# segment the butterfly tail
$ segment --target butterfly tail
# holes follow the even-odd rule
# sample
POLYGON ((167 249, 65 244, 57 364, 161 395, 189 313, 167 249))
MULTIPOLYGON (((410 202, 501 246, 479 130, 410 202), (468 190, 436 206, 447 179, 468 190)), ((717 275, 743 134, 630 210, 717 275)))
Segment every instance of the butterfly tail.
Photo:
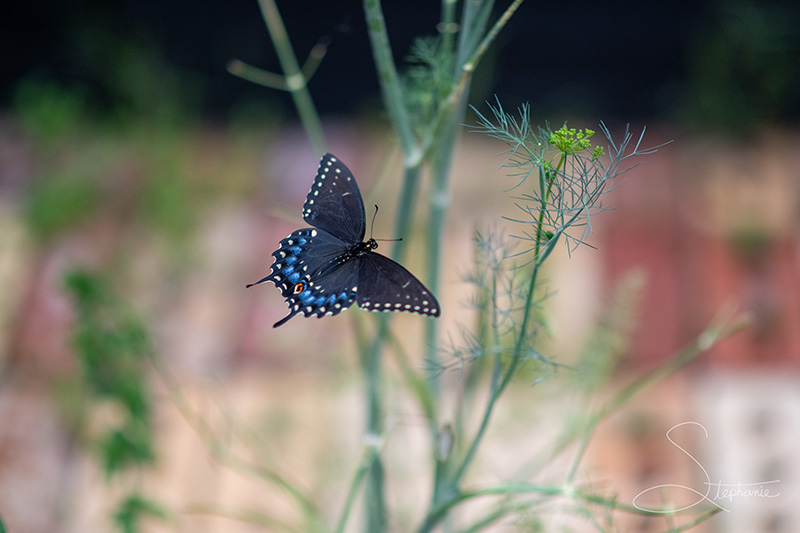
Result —
POLYGON ((276 328, 284 324, 290 319, 294 316, 299 313, 299 310, 293 310, 295 311, 290 311, 290 313, 286 316, 277 322, 273 325, 273 328, 276 328))
POLYGON ((270 280, 270 278, 271 274, 254 283, 247 284, 245 288, 249 288, 255 285, 257 285, 270 280))

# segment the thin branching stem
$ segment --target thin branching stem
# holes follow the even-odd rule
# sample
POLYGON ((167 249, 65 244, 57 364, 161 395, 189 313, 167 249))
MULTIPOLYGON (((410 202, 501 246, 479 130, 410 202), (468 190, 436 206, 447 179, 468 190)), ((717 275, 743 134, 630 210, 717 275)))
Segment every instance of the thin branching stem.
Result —
POLYGON ((467 61, 462 64, 460 68, 460 75, 454 89, 448 99, 452 108, 457 104, 466 88, 467 84, 478 64, 492 43, 522 3, 525 0, 514 0, 486 34, 467 61))
MULTIPOLYGON (((720 341, 742 330, 747 326, 749 319, 746 315, 734 316, 732 307, 727 305, 722 307, 707 328, 693 341, 674 355, 663 364, 631 383, 616 394, 612 398, 593 413, 582 430, 579 446, 574 456, 569 469, 567 479, 572 480, 575 476, 580 462, 588 444, 588 438, 598 424, 611 414, 616 412, 632 398, 672 374, 720 341)), ((573 438, 567 438, 555 449, 561 449, 573 438)))
POLYGON ((327 144, 321 122, 307 87, 306 79, 301 70, 293 50, 275 0, 258 0, 265 23, 276 50, 281 67, 284 71, 287 89, 291 95, 307 135, 316 153, 320 154, 325 153, 327 144))
MULTIPOLYGON (((379 439, 383 432, 382 356, 384 343, 388 335, 388 315, 380 315, 376 321, 378 330, 370 347, 364 355, 363 368, 367 406, 365 439, 370 440, 379 439)), ((387 507, 384 488, 385 483, 383 462, 380 453, 370 455, 364 497, 367 530, 380 533, 386 530, 387 507)))
POLYGON ((336 533, 343 533, 346 529, 347 524, 358 493, 362 486, 366 475, 371 469, 376 457, 380 452, 379 440, 375 442, 367 443, 358 466, 349 487, 343 508, 336 529, 336 533))
POLYGON ((322 531, 325 521, 317 507, 300 488, 275 471, 247 460, 233 453, 229 446, 219 437, 204 417, 192 408, 178 381, 155 353, 150 350, 147 355, 149 360, 168 393, 170 399, 177 410, 190 427, 207 443, 214 457, 222 464, 240 473, 244 472, 264 480, 287 494, 302 511, 303 516, 307 518, 314 531, 322 531))
MULTIPOLYGON (((535 259, 528 285, 527 296, 525 300, 528 304, 524 307, 524 312, 513 353, 507 368, 503 371, 502 353, 495 355, 495 364, 492 377, 489 399, 486 406, 477 432, 472 441, 465 457, 457 471, 454 479, 456 484, 460 482, 471 463, 484 436, 497 401, 512 378, 523 355, 523 347, 528 335, 527 327, 530 322, 530 314, 533 308, 534 297, 540 268, 546 257, 540 256, 539 252, 542 230, 542 218, 540 218, 537 228, 536 251, 534 255, 535 259)), ((546 209, 553 181, 553 174, 545 175, 545 171, 539 171, 543 176, 540 182, 540 186, 543 190, 541 206, 542 210, 546 209)), ((557 172, 564 160, 563 156, 553 172, 557 172)), ((545 216, 540 212, 540 217, 545 216)))

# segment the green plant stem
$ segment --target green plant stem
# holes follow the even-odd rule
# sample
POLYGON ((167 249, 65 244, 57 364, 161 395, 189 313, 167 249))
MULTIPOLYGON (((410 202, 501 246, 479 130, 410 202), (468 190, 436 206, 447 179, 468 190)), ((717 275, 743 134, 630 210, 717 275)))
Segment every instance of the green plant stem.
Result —
POLYGON ((427 517, 419 529, 419 533, 426 533, 432 530, 451 509, 456 506, 467 501, 480 497, 499 495, 534 493, 545 495, 550 497, 562 495, 564 492, 563 488, 549 485, 517 484, 509 484, 468 491, 462 491, 451 498, 438 504, 427 517))
MULTIPOLYGON (((282 91, 289 91, 289 87, 286 76, 273 73, 248 64, 240 60, 232 60, 227 64, 227 69, 230 73, 249 81, 270 88, 282 91)), ((327 52, 327 45, 323 44, 317 44, 312 49, 301 71, 305 83, 307 84, 318 68, 327 52)))
POLYGON ((456 77, 458 80, 453 89, 448 96, 448 103, 443 106, 444 114, 448 113, 447 108, 456 106, 465 90, 473 72, 493 41, 495 40, 500 31, 517 10, 524 0, 514 0, 492 27, 486 34, 467 61, 460 65, 460 70, 456 77))
MULTIPOLYGON (((440 280, 441 262, 444 240, 444 228, 446 220, 446 213, 451 201, 449 190, 449 178, 453 152, 458 125, 463 116, 456 115, 441 140, 441 144, 435 152, 432 167, 432 189, 430 197, 426 250, 427 263, 426 267, 427 277, 427 285, 434 294, 440 293, 440 280)), ((435 320, 427 320, 425 329, 426 359, 436 366, 439 358, 436 348, 436 342, 439 322, 435 320)), ((438 397, 439 393, 439 374, 433 373, 429 376, 429 383, 434 395, 438 397)))
POLYGON ((503 371, 502 354, 495 355, 495 363, 492 378, 489 398, 478 429, 463 460, 454 477, 454 484, 458 484, 462 480, 478 449, 487 428, 497 401, 510 381, 520 360, 523 335, 526 335, 526 325, 529 321, 530 310, 532 305, 540 264, 535 263, 528 287, 528 293, 526 299, 528 303, 525 307, 524 315, 515 350, 511 357, 508 367, 503 371))
POLYGON ((443 49, 450 53, 454 48, 455 36, 458 30, 455 21, 457 4, 459 0, 442 0, 441 5, 442 6, 440 20, 440 32, 442 33, 443 49))
MULTIPOLYGON (((507 368, 503 369, 503 354, 495 355, 489 398, 487 403, 477 431, 470 444, 466 454, 455 472, 451 483, 453 487, 458 487, 475 456, 487 429, 497 401, 500 397, 510 382, 522 357, 522 350, 526 337, 536 289, 539 271, 546 256, 539 254, 542 240, 544 212, 548 204, 554 179, 557 172, 564 160, 562 156, 554 173, 540 173, 541 201, 535 248, 535 258, 525 300, 526 304, 524 310, 520 330, 517 334, 514 350, 507 368)), ((558 239, 555 235, 549 244, 558 239)))
POLYGON ((578 467, 594 430, 600 422, 618 410, 639 393, 678 370, 717 343, 744 329, 748 323, 747 315, 732 316, 731 307, 724 306, 707 327, 698 337, 684 348, 670 357, 667 361, 647 374, 638 378, 616 394, 607 402, 586 417, 586 422, 581 425, 574 425, 559 438, 547 455, 539 458, 535 465, 526 470, 525 478, 535 476, 543 466, 549 464, 556 457, 568 449, 576 439, 580 440, 567 472, 566 482, 571 484, 577 473, 578 467))
MULTIPOLYGON (((448 186, 454 144, 461 116, 455 116, 434 155, 433 168, 433 189, 430 196, 429 221, 427 235, 427 250, 429 250, 427 265, 428 287, 435 294, 439 293, 441 261, 446 213, 450 200, 448 186)), ((438 423, 431 427, 431 451, 435 466, 432 485, 431 507, 441 499, 451 497, 456 487, 449 478, 449 460, 442 460, 438 455, 440 435, 438 423)), ((432 367, 437 368, 439 357, 436 346, 439 322, 435 320, 428 320, 425 326, 426 358, 432 367)), ((438 400, 440 394, 440 373, 432 372, 427 375, 427 383, 431 396, 438 400)))
POLYGON ((364 0, 363 4, 365 12, 367 27, 384 102, 390 117, 392 126, 400 142, 406 167, 415 167, 420 166, 423 154, 414 137, 411 121, 403 95, 403 87, 395 65, 380 0, 364 0))
POLYGON ((719 508, 715 508, 708 511, 694 519, 680 526, 672 528, 664 533, 681 533, 690 529, 691 529, 712 517, 723 510, 719 508))
POLYGON ((422 168, 422 160, 418 160, 416 164, 405 166, 404 170, 403 185, 400 195, 395 221, 395 233, 402 239, 394 242, 391 255, 394 260, 402 262, 405 257, 408 241, 408 239, 403 237, 410 235, 415 203, 418 192, 422 168))
POLYGON ((267 71, 238 60, 228 62, 227 69, 230 73, 253 83, 277 90, 285 91, 289 90, 285 76, 267 71))
POLYGON ((490 526, 500 520, 515 513, 530 512, 533 502, 527 500, 520 502, 516 502, 504 504, 498 508, 494 509, 482 517, 460 531, 460 533, 476 533, 484 531, 490 526))
MULTIPOLYGON (((455 485, 459 483, 473 459, 487 428, 497 400, 503 392, 510 381, 522 356, 522 348, 524 344, 531 313, 539 271, 543 263, 544 257, 539 256, 543 227, 544 211, 547 207, 555 174, 547 173, 539 184, 545 190, 540 194, 541 202, 535 248, 535 258, 528 286, 523 317, 513 353, 507 369, 502 372, 502 354, 496 354, 495 359, 495 368, 493 374, 489 399, 477 432, 454 478, 455 485)), ((563 162, 563 157, 558 165, 556 172, 563 162)), ((542 171, 540 176, 546 173, 542 171)))
MULTIPOLYGON (((393 58, 380 0, 364 0, 363 5, 374 58, 384 102, 403 152, 405 173, 395 229, 401 236, 408 235, 418 187, 420 173, 424 155, 414 137, 411 121, 405 102, 402 85, 393 58)), ((378 334, 365 355, 364 366, 368 407, 367 420, 367 435, 380 435, 382 428, 380 398, 380 361, 388 328, 388 317, 381 315, 378 319, 378 334)), ((365 492, 366 530, 370 533, 380 533, 386 530, 386 506, 384 492, 383 466, 380 455, 376 453, 370 464, 365 492)), ((406 241, 396 241, 391 256, 400 262, 405 253, 406 241)))
MULTIPOLYGON (((568 471, 567 480, 573 480, 577 472, 578 466, 588 445, 591 435, 598 424, 604 419, 616 411, 636 395, 672 374, 693 360, 699 355, 721 340, 741 330, 748 324, 747 316, 732 317, 732 309, 726 305, 720 310, 707 328, 691 343, 679 351, 672 357, 649 373, 639 378, 616 394, 605 404, 591 415, 586 426, 583 426, 580 443, 568 471)), ((570 438, 562 441, 556 450, 562 449, 575 438, 574 433, 570 438)))
MULTIPOLYGON (((495 265, 489 265, 489 271, 491 275, 487 290, 479 290, 477 303, 476 324, 474 329, 477 333, 475 343, 482 348, 488 346, 496 347, 500 345, 500 335, 499 328, 500 312, 498 302, 498 270, 495 265)), ((481 383, 481 379, 485 374, 485 368, 489 361, 487 357, 477 357, 465 369, 466 374, 463 380, 462 395, 461 400, 456 402, 455 429, 456 438, 459 443, 465 442, 463 438, 465 434, 464 428, 477 400, 477 392, 481 383)), ((476 242, 476 254, 475 265, 480 264, 481 245, 476 242)), ((490 264, 491 258, 487 256, 485 260, 490 264)))
MULTIPOLYGON (((455 106, 447 106, 445 114, 440 115, 440 120, 435 121, 433 127, 438 132, 428 138, 434 140, 435 148, 433 155, 432 172, 433 176, 427 235, 428 264, 427 262, 428 286, 434 294, 440 293, 441 258, 444 245, 444 234, 447 210, 450 204, 449 181, 453 154, 460 125, 463 121, 469 89, 469 84, 465 82, 459 89, 459 97, 455 106)), ((430 504, 432 508, 441 500, 452 496, 457 490, 460 474, 451 478, 450 458, 443 459, 438 456, 440 429, 437 425, 431 427, 431 443, 434 462, 433 490, 430 504)), ((480 3, 471 0, 464 9, 457 51, 457 61, 471 54, 470 43, 478 40, 483 33, 488 15, 479 23, 480 3)), ((434 368, 438 365, 439 355, 436 348, 437 344, 439 325, 439 321, 427 321, 425 334, 426 358, 434 368)), ((438 399, 440 386, 438 373, 431 373, 428 377, 428 383, 432 396, 438 399)))
POLYGON ((412 362, 408 356, 399 340, 391 330, 387 329, 388 338, 385 340, 391 345, 395 360, 406 382, 409 389, 414 395, 420 407, 426 418, 432 426, 436 427, 437 421, 436 404, 430 390, 426 378, 422 376, 418 370, 418 365, 416 361, 412 362))
MULTIPOLYGON (((443 502, 433 510, 419 529, 419 533, 426 533, 432 530, 439 522, 453 507, 477 498, 492 496, 535 494, 542 497, 541 503, 556 498, 562 497, 602 506, 607 508, 644 516, 664 516, 663 510, 643 510, 631 505, 621 503, 613 498, 608 498, 592 493, 577 489, 570 484, 560 485, 542 485, 527 483, 509 483, 501 485, 472 490, 462 491, 453 497, 443 502)), ((707 510, 697 519, 690 524, 697 524, 722 510, 718 508, 707 510)), ((683 531, 687 526, 682 526, 677 531, 683 531)), ((506 512, 512 512, 511 508, 506 512)))
MULTIPOLYGON (((433 161, 434 179, 429 225, 428 286, 434 293, 438 292, 440 263, 446 210, 449 202, 448 189, 448 178, 457 127, 463 115, 469 81, 476 65, 498 33, 523 0, 516 0, 503 15, 490 32, 481 40, 492 2, 481 3, 473 0, 465 11, 464 19, 469 23, 460 27, 463 33, 459 39, 457 58, 470 58, 466 64, 456 67, 455 77, 458 79, 420 143, 415 139, 401 83, 393 59, 380 0, 364 0, 363 4, 383 98, 404 155, 405 179, 396 221, 396 230, 401 236, 408 234, 418 188, 419 176, 423 160, 432 146, 436 147, 433 161)), ((385 529, 385 522, 379 522, 370 509, 382 507, 382 472, 382 465, 378 457, 374 463, 375 469, 369 476, 370 484, 366 496, 372 503, 367 505, 367 526, 371 532, 385 529)), ((379 378, 379 360, 385 335, 380 333, 366 356, 365 371, 368 380, 379 378)), ((441 491, 450 494, 455 484, 444 479, 446 472, 445 465, 436 459, 433 502, 442 497, 441 491)), ((429 358, 436 361, 435 344, 437 334, 437 324, 429 322, 426 326, 426 344, 429 358)), ((451 21, 455 14, 454 3, 444 0, 442 12, 445 31, 449 31, 451 21)), ((430 420, 433 452, 435 458, 438 445, 438 422, 433 415, 430 420)), ((379 399, 369 396, 376 386, 367 385, 369 412, 379 415, 379 399)), ((368 434, 380 434, 380 422, 368 414, 368 434)), ((406 245, 401 241, 395 244, 392 255, 395 260, 402 260, 406 245)), ((427 380, 434 400, 438 394, 438 377, 427 380)), ((447 33, 444 38, 445 46, 451 46, 451 37, 447 33)), ((387 327, 386 318, 379 321, 379 330, 387 327)), ((505 376, 500 382, 504 388, 511 376, 505 376)), ((516 362, 508 369, 513 373, 516 362)), ((463 471, 455 479, 457 484, 463 471)))
POLYGON ((494 0, 487 1, 483 0, 466 0, 463 5, 463 11, 461 21, 461 30, 459 34, 458 54, 456 60, 456 69, 454 73, 454 79, 458 79, 462 73, 462 67, 468 63, 471 56, 475 53, 477 44, 485 34, 485 29, 490 15, 495 4, 494 0))
POLYGON ((191 515, 207 515, 217 517, 222 517, 245 524, 250 524, 261 530, 265 530, 273 532, 294 533, 297 529, 265 513, 249 509, 242 509, 228 508, 220 505, 200 504, 188 505, 184 512, 191 515))
POLYGON ((209 447, 212 454, 219 462, 235 471, 248 473, 266 481, 287 494, 306 518, 308 525, 307 529, 311 531, 323 531, 325 522, 319 510, 301 489, 276 472, 260 465, 255 464, 233 453, 221 440, 206 420, 192 408, 189 401, 184 394, 177 380, 154 352, 148 351, 147 356, 154 369, 156 374, 166 389, 170 399, 175 407, 184 419, 194 431, 209 447))
POLYGON ((375 443, 368 443, 365 449, 348 491, 342 513, 336 529, 336 533, 344 533, 350 514, 360 487, 363 482, 366 475, 370 470, 375 458, 380 452, 380 447, 375 443))
MULTIPOLYGON (((385 340, 388 336, 388 316, 382 314, 376 319, 378 331, 364 358, 363 363, 367 405, 365 438, 369 441, 381 438, 383 431, 383 415, 381 389, 382 379, 382 361, 383 347, 385 340)), ((364 496, 366 519, 365 528, 368 533, 381 533, 387 530, 386 520, 387 512, 384 487, 384 468, 380 453, 375 453, 370 458, 368 466, 364 496)))
POLYGON ((301 121, 315 152, 319 154, 325 153, 327 144, 321 122, 307 87, 306 79, 301 71, 276 4, 274 0, 259 0, 259 5, 270 36, 277 53, 280 64, 285 75, 287 88, 293 100, 301 121))
POLYGON ((469 57, 465 63, 456 63, 453 86, 439 108, 436 115, 431 124, 426 130, 420 142, 418 158, 424 158, 430 149, 439 142, 440 136, 446 129, 457 108, 461 105, 463 99, 473 72, 491 44, 516 10, 524 0, 515 0, 492 27, 473 52, 468 49, 472 42, 477 40, 482 33, 483 28, 488 20, 487 6, 493 2, 486 2, 477 16, 470 17, 466 8, 462 23, 461 32, 475 32, 476 37, 468 38, 462 34, 459 39, 458 58, 469 57), (464 21, 472 21, 464 27, 464 21), (477 21, 484 21, 480 26, 477 21))

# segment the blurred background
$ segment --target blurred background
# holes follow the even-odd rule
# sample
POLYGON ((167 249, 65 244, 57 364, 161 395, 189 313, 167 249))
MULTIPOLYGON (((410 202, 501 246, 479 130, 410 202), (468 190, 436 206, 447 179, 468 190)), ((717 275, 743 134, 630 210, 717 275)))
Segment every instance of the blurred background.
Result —
MULTIPOLYGON (((108 531, 115 496, 92 452, 92 432, 116 414, 102 410, 87 420, 78 390, 83 370, 74 355, 79 313, 64 284, 75 268, 98 273, 148 330, 156 351, 198 412, 227 428, 254 427, 264 440, 260 450, 334 514, 359 456, 363 408, 349 313, 321 321, 297 319, 274 331, 271 325, 285 314, 285 302, 271 286, 244 290, 244 284, 265 276, 278 240, 301 225, 300 209, 318 164, 287 95, 249 83, 225 71, 232 58, 278 73, 279 66, 256 1, 149 1, 17 3, 0 22, 3 57, 0 67, 0 516, 9 532, 108 531)), ((549 357, 572 361, 614 297, 631 300, 621 328, 630 336, 614 385, 652 368, 696 337, 725 304, 750 314, 750 326, 645 394, 602 426, 590 450, 591 479, 627 503, 649 486, 680 482, 704 492, 702 470, 664 437, 670 427, 689 420, 702 424, 709 434, 689 428, 678 438, 717 483, 747 484, 780 480, 771 496, 734 497, 701 531, 786 532, 800 530, 800 459, 800 115, 800 6, 788 2, 524 3, 476 72, 471 101, 481 110, 496 96, 507 110, 529 101, 534 123, 594 128, 602 119, 618 137, 629 122, 635 134, 646 125, 645 146, 674 142, 640 160, 603 204, 611 209, 595 219, 589 246, 554 258, 548 276, 549 357)), ((322 41, 329 51, 309 85, 333 151, 355 172, 367 204, 381 204, 376 234, 389 239, 402 162, 383 110, 360 2, 298 2, 279 5, 298 58, 322 41)), ((158 462, 144 482, 155 499, 180 513, 166 525, 154 520, 147 531, 267 531, 209 514, 227 506, 250 506, 291 518, 287 505, 258 482, 216 465, 204 438, 161 389, 154 403, 158 462)), ((500 226, 511 205, 504 190, 514 184, 500 169, 502 146, 478 134, 464 132, 456 152, 442 291, 443 330, 450 337, 471 319, 461 278, 473 260, 474 229, 500 226)), ((531 384, 519 382, 499 419, 495 444, 482 463, 482 474, 507 479, 519 451, 532 447, 543 417, 558 417, 552 406, 530 407, 531 384)), ((439 3, 407 0, 383 6, 395 56, 402 61, 414 37, 436 34, 439 3)), ((424 439, 411 430, 387 450, 393 484, 425 488, 425 466, 404 471, 402 452, 425 449, 424 439)), ((398 427, 424 429, 424 419, 399 397, 387 409, 398 427)), ((413 522, 417 495, 397 490, 396 531, 413 522)), ((620 531, 664 531, 663 521, 621 518, 620 531)), ((414 231, 409 269, 422 273, 421 226, 414 231)), ((401 315, 395 326, 418 334, 421 320, 401 315)))

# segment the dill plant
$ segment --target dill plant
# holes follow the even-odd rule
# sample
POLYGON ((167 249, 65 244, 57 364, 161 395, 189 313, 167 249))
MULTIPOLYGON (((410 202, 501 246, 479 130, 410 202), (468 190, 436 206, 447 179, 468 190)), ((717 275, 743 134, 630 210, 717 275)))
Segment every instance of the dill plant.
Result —
MULTIPOLYGON (((557 244, 563 240, 571 251, 584 242, 591 231, 591 217, 599 208, 599 199, 624 169, 621 164, 630 157, 651 153, 654 149, 641 149, 642 134, 631 148, 632 136, 627 130, 620 145, 614 143, 608 130, 600 125, 608 143, 609 159, 605 161, 606 148, 591 144, 595 131, 562 127, 554 132, 547 127, 534 130, 531 125, 528 105, 520 107, 519 117, 506 113, 498 101, 497 106, 490 106, 490 118, 473 108, 479 120, 473 130, 501 140, 508 145, 503 165, 518 182, 508 190, 516 192, 517 216, 504 218, 522 228, 513 241, 495 232, 478 232, 476 236, 476 268, 466 280, 476 288, 477 330, 466 335, 467 343, 451 349, 452 362, 431 361, 429 369, 434 375, 454 366, 462 367, 466 362, 475 363, 487 357, 489 361, 488 395, 476 430, 470 430, 462 406, 456 408, 457 432, 453 440, 458 443, 453 454, 442 461, 428 515, 420 531, 430 531, 466 494, 462 488, 462 483, 480 448, 499 400, 525 361, 541 363, 539 371, 545 373, 556 364, 540 354, 537 347, 542 316, 538 312, 541 301, 541 268, 557 244)), ((464 386, 467 393, 474 396, 481 383, 475 379, 467 379, 464 386)), ((516 490, 510 486, 493 488, 502 492, 512 493, 516 490)), ((552 495, 560 494, 559 489, 551 487, 552 495)))
MULTIPOLYGON (((533 363, 533 383, 539 383, 561 365, 540 353, 540 330, 545 321, 540 311, 546 295, 540 270, 557 245, 563 242, 570 254, 591 235, 593 216, 603 209, 600 200, 629 168, 628 159, 649 154, 661 147, 642 148, 644 130, 637 138, 627 129, 617 143, 602 122, 603 145, 593 141, 597 132, 588 129, 532 127, 528 105, 521 106, 518 115, 507 114, 498 101, 486 115, 473 108, 478 118, 472 130, 499 139, 507 145, 502 165, 517 182, 508 189, 513 195, 517 212, 504 218, 519 231, 508 238, 496 230, 475 232, 475 269, 464 278, 475 288, 476 327, 465 332, 463 344, 450 346, 450 362, 433 361, 428 371, 435 375, 454 368, 464 372, 461 401, 455 408, 451 451, 440 461, 431 504, 419 531, 426 532, 443 525, 444 531, 477 531, 506 518, 526 516, 532 531, 544 528, 541 515, 552 514, 552 505, 567 502, 571 513, 582 517, 598 531, 614 530, 614 513, 619 511, 645 516, 653 515, 579 482, 579 467, 597 425, 640 392, 680 368, 718 341, 745 326, 741 317, 734 321, 730 309, 725 309, 698 338, 650 373, 640 376, 596 407, 591 401, 625 346, 625 325, 612 322, 597 327, 584 350, 596 359, 587 369, 569 368, 579 378, 582 374, 586 385, 577 396, 583 398, 578 411, 568 416, 549 453, 531 460, 533 477, 557 455, 573 452, 560 481, 538 483, 516 480, 466 488, 464 479, 479 453, 501 397, 526 363, 533 363), (468 501, 495 496, 496 501, 484 514, 465 526, 455 527, 449 516, 468 501), (477 427, 471 428, 469 411, 479 411, 477 427)), ((719 509, 699 509, 696 517, 678 526, 668 501, 664 503, 669 531, 684 531, 713 516, 719 509)), ((622 287, 609 316, 628 315, 630 285, 639 283, 635 280, 622 287)), ((521 466, 529 459, 520 455, 521 466)))

